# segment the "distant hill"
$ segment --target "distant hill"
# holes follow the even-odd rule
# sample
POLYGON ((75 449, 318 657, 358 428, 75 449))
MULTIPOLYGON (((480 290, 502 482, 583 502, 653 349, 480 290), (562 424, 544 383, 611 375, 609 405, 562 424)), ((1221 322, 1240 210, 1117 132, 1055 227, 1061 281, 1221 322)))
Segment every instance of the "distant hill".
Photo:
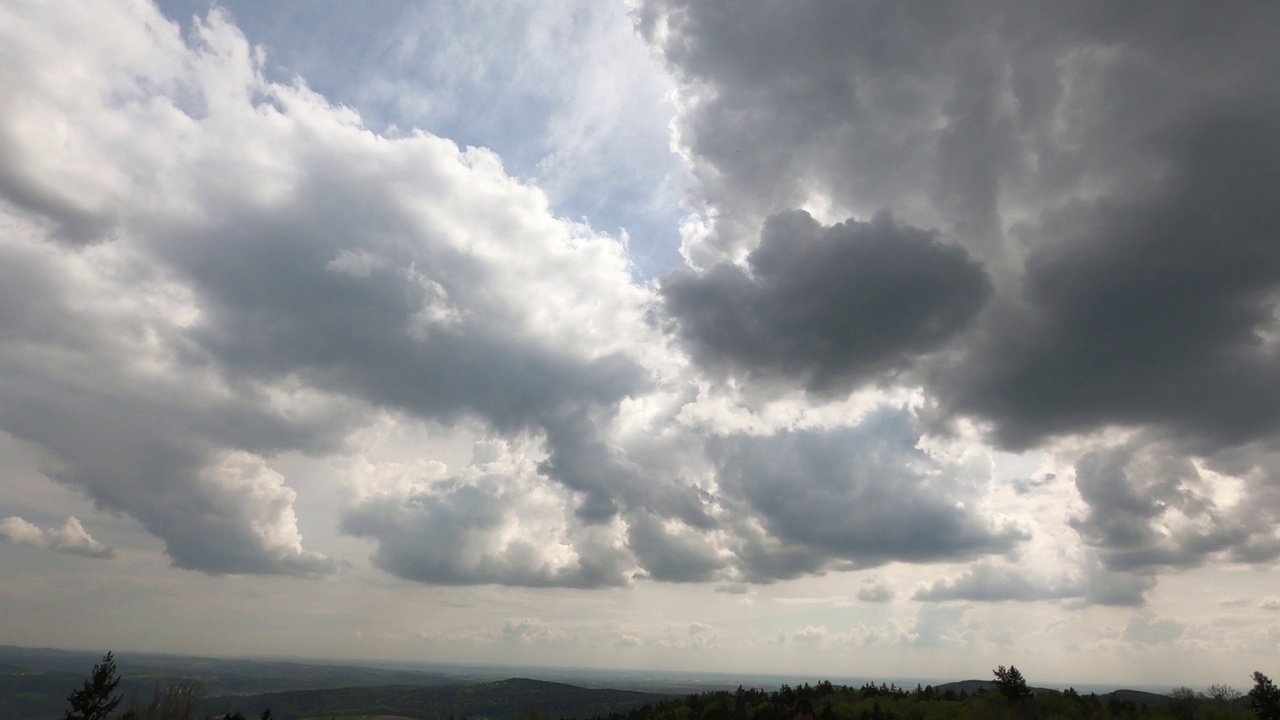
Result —
POLYGON ((1144 691, 1127 689, 1120 689, 1098 696, 1102 698, 1115 697, 1121 700, 1132 702, 1138 705, 1163 705, 1169 702, 1169 696, 1144 691))
MULTIPOLYGON (((1163 705, 1168 703, 1169 697, 1165 695, 1138 690, 1124 689, 1118 689, 1113 691, 1097 695, 1103 702, 1112 697, 1142 706, 1147 705, 1163 705)), ((973 695, 982 692, 996 692, 996 684, 992 681, 971 679, 934 686, 934 691, 938 693, 944 693, 949 690, 958 694, 962 691, 969 695, 973 695)), ((1054 692, 1048 689, 1032 687, 1033 693, 1054 692)), ((1081 693, 1086 695, 1090 693, 1081 693)))
POLYGON ((948 691, 952 691, 956 693, 964 692, 969 695, 973 695, 981 692, 994 691, 996 687, 994 681, 970 679, 966 680, 947 683, 940 685, 934 686, 935 693, 944 693, 948 691))
POLYGON ((594 716, 626 711, 666 699, 671 696, 621 690, 589 689, 561 683, 516 678, 495 682, 441 687, 393 686, 290 691, 249 696, 212 698, 204 705, 208 712, 224 712, 233 708, 252 718, 269 707, 277 720, 295 720, 314 717, 404 716, 426 720, 442 720, 465 717, 474 720, 508 720, 534 708, 545 718, 594 716))
POLYGON ((92 653, 81 651, 70 651, 46 648, 29 648, 5 645, 0 645, 0 662, 12 667, 20 667, 29 670, 60 670, 78 672, 87 675, 93 663, 101 659, 102 653, 92 653), (86 660, 90 665, 85 665, 86 660))

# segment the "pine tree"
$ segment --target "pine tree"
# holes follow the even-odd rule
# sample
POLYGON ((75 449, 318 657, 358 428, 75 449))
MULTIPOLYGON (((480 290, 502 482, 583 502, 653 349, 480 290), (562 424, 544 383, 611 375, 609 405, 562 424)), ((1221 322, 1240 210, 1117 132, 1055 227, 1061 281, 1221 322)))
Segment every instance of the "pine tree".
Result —
POLYGON ((116 667, 112 653, 108 651, 100 664, 95 665, 90 678, 85 680, 81 689, 73 691, 67 698, 70 707, 63 720, 106 720, 121 702, 121 697, 114 694, 122 679, 117 674, 116 667))
POLYGON ((1280 720, 1280 691, 1268 677, 1260 672, 1254 672, 1253 677, 1255 685, 1248 694, 1250 706, 1257 714, 1259 720, 1280 720))
POLYGON ((1012 702, 1032 695, 1021 672, 1011 665, 1007 670, 1004 666, 999 666, 994 672, 997 689, 1005 698, 1012 702))

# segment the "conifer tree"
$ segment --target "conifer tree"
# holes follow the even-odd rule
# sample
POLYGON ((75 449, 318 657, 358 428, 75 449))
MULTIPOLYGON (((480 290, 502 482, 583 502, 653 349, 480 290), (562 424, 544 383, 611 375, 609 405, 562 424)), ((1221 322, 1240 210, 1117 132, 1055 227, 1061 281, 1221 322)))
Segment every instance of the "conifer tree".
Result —
POLYGON ((1280 688, 1277 688, 1270 678, 1260 672, 1254 672, 1253 677, 1255 684, 1248 694, 1250 707, 1256 712, 1259 720, 1280 720, 1280 688))
POLYGON ((90 678, 85 680, 81 689, 73 691, 67 698, 70 707, 63 720, 106 720, 120 703, 122 698, 114 693, 122 680, 117 673, 112 652, 107 652, 100 664, 95 665, 90 678))
POLYGON ((999 692, 1007 699, 1012 702, 1032 695, 1022 674, 1015 666, 1011 666, 1007 669, 1003 666, 999 666, 993 672, 995 676, 995 683, 999 692))

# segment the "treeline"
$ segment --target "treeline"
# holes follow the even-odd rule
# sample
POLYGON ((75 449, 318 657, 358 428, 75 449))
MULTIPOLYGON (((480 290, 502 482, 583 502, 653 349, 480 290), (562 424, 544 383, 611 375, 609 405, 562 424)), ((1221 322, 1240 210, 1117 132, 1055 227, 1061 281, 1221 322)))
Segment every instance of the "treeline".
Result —
POLYGON ((962 688, 922 686, 907 688, 889 684, 866 684, 856 689, 824 682, 793 687, 785 685, 773 692, 740 687, 735 691, 706 692, 645 706, 629 712, 594 717, 589 720, 1280 720, 1280 693, 1262 673, 1255 673, 1255 687, 1247 696, 1226 686, 1213 686, 1207 694, 1180 687, 1169 695, 1119 691, 1102 695, 1067 690, 1031 689, 1016 668, 997 668, 991 691, 980 689, 971 694, 962 688))
POLYGON ((430 685, 393 685, 293 690, 253 695, 205 697, 200 683, 193 679, 155 685, 152 691, 131 696, 118 691, 121 681, 110 653, 94 669, 90 678, 67 698, 70 708, 63 720, 263 720, 311 718, 399 716, 422 720, 452 720, 470 717, 491 720, 512 720, 533 709, 545 717, 586 717, 628 710, 668 696, 633 691, 583 688, 565 684, 523 679, 446 686, 430 685))
MULTIPOLYGON (((1254 686, 1246 695, 1224 685, 1211 686, 1206 694, 1182 687, 1164 696, 1134 691, 1117 691, 1104 695, 1031 688, 1016 667, 994 669, 994 681, 908 688, 870 682, 857 689, 824 681, 815 685, 781 686, 775 691, 739 687, 736 691, 705 692, 645 704, 633 709, 602 714, 574 713, 590 720, 1256 720, 1280 720, 1280 690, 1262 672, 1253 673, 1254 686)), ((368 708, 332 707, 337 697, 326 697, 325 707, 298 707, 279 714, 283 718, 346 715, 396 714, 432 720, 464 715, 525 720, 569 716, 560 702, 568 691, 600 693, 564 685, 525 680, 509 681, 452 689, 466 695, 485 694, 483 705, 461 701, 463 696, 440 694, 436 703, 412 702, 371 712, 368 708), (528 702, 520 711, 513 704, 528 702)), ((148 699, 134 698, 126 707, 118 690, 121 680, 110 652, 79 688, 70 693, 64 720, 249 720, 238 710, 212 715, 200 712, 201 690, 196 682, 180 682, 157 687, 148 699)), ((274 720, 271 709, 262 708, 258 720, 274 720)), ((427 689, 402 687, 392 688, 400 693, 427 689)), ((608 697, 604 704, 613 704, 623 698, 608 697)), ((289 693, 272 695, 278 701, 289 693)))

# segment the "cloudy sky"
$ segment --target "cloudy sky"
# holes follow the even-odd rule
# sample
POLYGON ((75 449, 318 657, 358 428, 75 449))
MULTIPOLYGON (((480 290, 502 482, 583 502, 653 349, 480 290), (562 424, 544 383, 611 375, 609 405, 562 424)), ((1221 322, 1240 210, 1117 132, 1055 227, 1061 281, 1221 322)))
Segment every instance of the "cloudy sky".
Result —
POLYGON ((1248 684, 1250 671, 1280 672, 1280 130, 1280 4, 1249 2, 695 2, 691 0, 464 0, 418 3, 0 0, 0 498, 0 643, 71 648, 760 672, 823 677, 987 677, 995 664, 1017 664, 1034 683, 1248 684))

